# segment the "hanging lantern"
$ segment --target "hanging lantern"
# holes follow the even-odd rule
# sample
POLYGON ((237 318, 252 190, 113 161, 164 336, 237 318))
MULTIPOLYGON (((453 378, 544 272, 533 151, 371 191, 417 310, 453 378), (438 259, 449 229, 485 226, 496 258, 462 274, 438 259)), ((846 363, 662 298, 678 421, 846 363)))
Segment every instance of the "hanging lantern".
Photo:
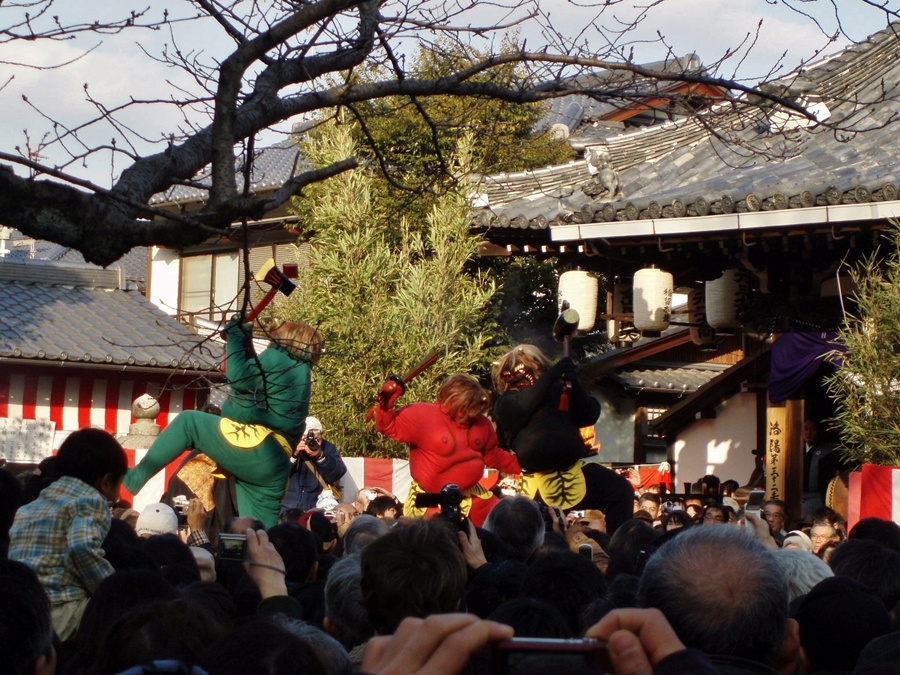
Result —
POLYGON ((749 284, 749 277, 743 270, 731 269, 724 272, 721 278, 706 282, 706 291, 705 295, 707 323, 716 330, 732 332, 741 325, 738 316, 740 310, 747 301, 750 289, 749 284))
POLYGON ((688 294, 688 320, 691 325, 690 333, 693 344, 699 346, 702 351, 715 351, 717 348, 716 331, 708 325, 706 318, 705 291, 702 287, 691 290, 688 294))
MULTIPOLYGON (((608 300, 608 313, 615 315, 632 314, 633 310, 632 297, 632 284, 620 281, 614 284, 608 300)), ((607 320, 607 331, 609 341, 615 344, 630 344, 640 339, 640 333, 630 320, 607 320)))
POLYGON ((577 311, 580 319, 577 330, 584 332, 590 331, 594 326, 596 320, 598 300, 598 280, 595 275, 586 271, 575 270, 564 272, 559 279, 558 296, 560 307, 563 301, 568 301, 571 308, 577 311))
POLYGON ((652 267, 639 270, 634 276, 633 287, 634 326, 646 337, 657 337, 669 327, 673 289, 673 276, 669 273, 652 267))

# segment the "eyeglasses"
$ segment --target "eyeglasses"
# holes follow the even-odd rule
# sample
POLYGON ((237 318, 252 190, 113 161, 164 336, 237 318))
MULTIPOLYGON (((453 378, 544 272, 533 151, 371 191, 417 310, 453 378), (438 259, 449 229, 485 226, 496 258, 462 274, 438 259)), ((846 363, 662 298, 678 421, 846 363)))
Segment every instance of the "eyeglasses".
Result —
POLYGON ((826 541, 832 539, 833 535, 813 535, 815 536, 810 536, 811 541, 826 541))
POLYGON ((719 516, 708 514, 703 517, 703 522, 710 522, 725 523, 726 521, 724 516, 719 516))
POLYGON ((763 512, 763 517, 768 520, 768 519, 772 519, 776 518, 780 519, 784 519, 784 514, 780 512, 763 512))

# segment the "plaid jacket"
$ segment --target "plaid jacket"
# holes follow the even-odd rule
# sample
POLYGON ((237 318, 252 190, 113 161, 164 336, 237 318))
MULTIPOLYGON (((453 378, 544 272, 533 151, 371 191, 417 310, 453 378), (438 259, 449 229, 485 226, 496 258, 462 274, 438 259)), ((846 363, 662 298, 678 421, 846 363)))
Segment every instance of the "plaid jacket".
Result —
POLYGON ((37 500, 18 509, 11 531, 8 558, 22 562, 35 570, 53 605, 88 597, 104 578, 113 573, 113 568, 105 558, 101 545, 109 531, 111 519, 106 500, 96 489, 74 477, 63 477, 44 489, 37 500))

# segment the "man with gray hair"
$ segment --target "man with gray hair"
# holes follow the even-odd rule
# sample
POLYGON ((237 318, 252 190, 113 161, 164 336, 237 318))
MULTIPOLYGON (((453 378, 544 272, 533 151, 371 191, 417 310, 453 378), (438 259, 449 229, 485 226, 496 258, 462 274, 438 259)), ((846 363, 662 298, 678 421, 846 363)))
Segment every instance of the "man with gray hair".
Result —
POLYGON ((638 591, 638 606, 661 610, 682 642, 707 654, 723 675, 744 675, 783 672, 792 673, 799 653, 799 629, 796 621, 788 618, 789 591, 787 581, 773 555, 743 529, 728 527, 693 527, 663 545, 648 561, 638 591))
POLYGON ((513 559, 524 562, 544 543, 545 525, 538 504, 531 499, 521 496, 503 498, 489 513, 484 524, 484 529, 497 536, 508 548, 513 559))
POLYGON ((366 545, 388 532, 390 528, 384 520, 371 515, 362 514, 354 518, 343 538, 343 550, 344 556, 349 556, 355 553, 359 553, 366 545))
POLYGON ((353 666, 357 667, 361 664, 366 642, 374 635, 374 630, 362 601, 361 582, 361 563, 358 555, 351 555, 341 559, 331 567, 325 587, 324 625, 327 632, 339 642, 348 652, 353 666))

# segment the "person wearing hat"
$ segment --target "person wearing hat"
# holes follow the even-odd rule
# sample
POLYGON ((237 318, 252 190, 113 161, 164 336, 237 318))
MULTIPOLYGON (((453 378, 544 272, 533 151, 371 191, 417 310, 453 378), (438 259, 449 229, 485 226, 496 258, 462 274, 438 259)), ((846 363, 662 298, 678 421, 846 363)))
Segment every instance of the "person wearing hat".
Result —
POLYGON ((298 509, 304 512, 317 507, 317 502, 325 489, 331 490, 335 507, 340 498, 341 494, 335 494, 338 483, 347 471, 346 467, 335 445, 323 437, 323 425, 316 417, 307 416, 304 431, 294 450, 287 492, 280 506, 282 512, 288 509, 298 509))

